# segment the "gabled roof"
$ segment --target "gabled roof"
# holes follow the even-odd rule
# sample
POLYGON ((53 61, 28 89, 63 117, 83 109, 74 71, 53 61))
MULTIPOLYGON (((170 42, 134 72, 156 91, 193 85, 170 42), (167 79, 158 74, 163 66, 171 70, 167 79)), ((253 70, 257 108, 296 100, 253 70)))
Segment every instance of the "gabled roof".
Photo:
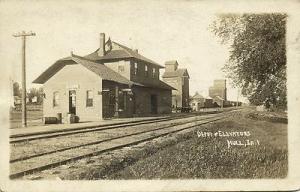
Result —
POLYGON ((206 96, 205 99, 213 99, 209 96, 206 96))
POLYGON ((213 99, 209 96, 204 96, 200 94, 197 92, 194 94, 195 95, 191 97, 191 99, 195 99, 195 100, 199 99, 203 99, 208 100, 208 99, 212 100, 213 99))
POLYGON ((81 64, 88 69, 93 72, 100 76, 103 80, 113 81, 118 83, 131 85, 134 83, 123 76, 116 72, 106 66, 102 64, 94 63, 96 62, 89 61, 81 57, 77 56, 73 56, 72 58, 76 63, 81 64))
POLYGON ((142 82, 144 83, 137 83, 135 82, 133 83, 140 84, 139 86, 145 87, 156 88, 167 89, 172 90, 170 89, 176 90, 175 88, 169 85, 164 82, 159 80, 160 81, 158 81, 154 83, 155 82, 151 83, 142 82))
POLYGON ((89 70, 100 76, 103 80, 112 81, 122 84, 124 84, 143 87, 148 87, 166 89, 170 90, 174 88, 165 83, 161 81, 160 80, 156 82, 151 84, 147 83, 140 83, 131 81, 126 78, 103 64, 98 63, 76 55, 72 55, 72 56, 61 59, 56 62, 45 71, 37 78, 32 82, 35 83, 42 84, 44 83, 54 75, 66 65, 75 64, 80 64, 89 70))
POLYGON ((116 59, 120 59, 133 58, 149 63, 157 66, 161 68, 165 68, 164 67, 154 61, 147 58, 143 56, 137 52, 125 46, 120 44, 113 41, 111 43, 120 49, 114 49, 110 51, 109 51, 103 56, 99 56, 97 52, 98 52, 99 49, 98 49, 92 53, 85 56, 85 58, 96 61, 102 61, 116 59))
POLYGON ((203 96, 198 93, 197 93, 191 98, 196 99, 200 99, 205 98, 203 96))
POLYGON ((167 61, 166 60, 165 65, 168 65, 173 64, 171 65, 177 64, 178 66, 178 64, 177 60, 169 60, 171 61, 167 61))
POLYGON ((128 53, 123 50, 113 50, 109 52, 104 56, 100 56, 98 55, 99 47, 97 50, 92 53, 85 56, 83 56, 87 59, 95 61, 103 61, 111 59, 124 59, 132 57, 128 54, 128 53))
POLYGON ((45 71, 36 79, 32 82, 35 83, 43 84, 61 69, 66 65, 71 64, 76 64, 74 63, 80 64, 98 75, 104 80, 106 80, 113 81, 118 83, 131 85, 135 84, 129 80, 106 66, 105 65, 96 63, 83 58, 75 55, 70 56, 72 57, 67 57, 59 60, 56 62, 45 71))
POLYGON ((183 68, 178 68, 178 69, 172 72, 165 72, 162 76, 163 78, 176 77, 181 77, 185 76, 189 77, 189 75, 187 69, 183 68))
POLYGON ((217 97, 214 97, 214 101, 215 99, 220 100, 225 100, 219 96, 215 96, 217 97))

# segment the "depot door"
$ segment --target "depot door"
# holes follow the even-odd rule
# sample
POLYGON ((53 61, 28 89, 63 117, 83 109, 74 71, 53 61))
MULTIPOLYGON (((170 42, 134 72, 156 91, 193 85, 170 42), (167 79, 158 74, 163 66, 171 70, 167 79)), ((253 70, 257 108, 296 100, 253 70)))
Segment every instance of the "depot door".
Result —
POLYGON ((74 114, 76 114, 76 91, 74 90, 70 90, 69 93, 69 113, 74 114))
POLYGON ((151 95, 151 113, 153 114, 157 114, 157 95, 151 95))

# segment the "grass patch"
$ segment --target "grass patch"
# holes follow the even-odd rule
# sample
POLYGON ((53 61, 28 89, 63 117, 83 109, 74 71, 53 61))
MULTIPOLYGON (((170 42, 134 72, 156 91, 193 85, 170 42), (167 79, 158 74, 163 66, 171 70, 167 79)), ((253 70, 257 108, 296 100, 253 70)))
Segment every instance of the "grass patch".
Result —
POLYGON ((249 131, 251 135, 247 138, 243 137, 198 137, 196 132, 191 133, 194 136, 187 140, 179 142, 178 144, 168 147, 139 161, 131 166, 129 166, 122 170, 109 175, 107 179, 158 179, 197 178, 282 178, 286 177, 288 161, 287 154, 287 144, 286 125, 246 119, 239 119, 240 121, 233 117, 231 120, 212 124, 205 127, 199 127, 198 131, 207 132, 215 132, 219 131, 234 132, 245 132, 249 131), (240 140, 245 141, 245 139, 256 141, 259 140, 260 145, 250 146, 232 146, 228 148, 227 140, 240 140))
POLYGON ((204 179, 233 178, 282 178, 286 177, 288 168, 287 131, 287 124, 283 123, 276 123, 268 121, 260 121, 249 118, 249 114, 254 111, 235 112, 225 121, 208 124, 200 126, 194 131, 162 138, 160 143, 150 142, 144 145, 141 149, 129 150, 120 156, 110 157, 110 160, 104 159, 101 166, 96 167, 92 165, 88 168, 82 169, 64 177, 64 179, 167 179, 195 179, 199 178, 204 179), (228 147, 228 140, 246 142, 246 140, 255 141, 259 141, 259 144, 244 146, 232 146, 228 147), (213 136, 205 137, 198 137, 199 132, 213 133, 213 136), (223 136, 233 132, 248 133, 248 135, 223 136), (214 136, 215 133, 221 131, 223 135, 214 136))
POLYGON ((141 144, 137 147, 130 147, 129 146, 130 150, 126 150, 126 152, 122 151, 122 149, 115 154, 106 153, 101 156, 103 157, 96 160, 96 166, 94 165, 86 166, 82 169, 76 170, 74 172, 65 174, 59 176, 65 180, 90 180, 105 179, 109 179, 110 175, 123 170, 127 167, 132 165, 146 157, 153 155, 158 152, 166 148, 175 145, 179 141, 187 140, 192 137, 190 134, 184 134, 182 135, 177 135, 175 138, 167 136, 163 138, 166 140, 162 141, 160 139, 153 141, 149 141, 141 144))
MULTIPOLYGON (((29 105, 28 107, 27 114, 27 122, 28 126, 30 126, 43 125, 42 120, 43 114, 42 107, 37 105, 37 106, 32 107, 34 106, 29 105)), ((9 114, 10 128, 17 128, 22 127, 22 111, 12 110, 9 114)))
POLYGON ((255 111, 253 111, 249 113, 248 112, 247 117, 256 120, 260 120, 273 122, 278 123, 286 123, 287 125, 288 121, 287 114, 283 112, 271 112, 267 111, 263 112, 255 111))

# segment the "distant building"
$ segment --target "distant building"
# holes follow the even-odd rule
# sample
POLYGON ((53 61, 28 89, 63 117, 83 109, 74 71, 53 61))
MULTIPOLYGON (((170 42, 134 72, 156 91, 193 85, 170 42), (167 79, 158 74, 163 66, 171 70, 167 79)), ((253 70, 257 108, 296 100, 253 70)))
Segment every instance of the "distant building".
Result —
POLYGON ((213 100, 214 106, 219 107, 225 107, 225 100, 219 96, 217 96, 213 98, 213 100))
POLYGON ((174 108, 178 108, 189 107, 189 75, 187 69, 183 68, 178 68, 178 62, 175 60, 171 61, 169 61, 165 62, 165 71, 162 77, 164 82, 171 86, 175 88, 177 90, 172 90, 172 107, 174 108))
POLYGON ((205 98, 197 92, 196 92, 194 96, 192 96, 192 98, 190 100, 190 104, 193 111, 198 111, 202 108, 204 108, 205 98))
POLYGON ((224 100, 226 101, 227 99, 227 95, 226 80, 224 79, 220 80, 214 80, 214 84, 209 89, 209 96, 214 99, 215 98, 218 96, 224 100))
POLYGON ((214 84, 209 89, 209 96, 214 99, 213 100, 214 106, 223 107, 227 100, 227 95, 226 80, 224 79, 220 79, 222 80, 214 80, 214 84))
POLYGON ((197 92, 196 92, 194 96, 191 97, 190 104, 193 111, 200 111, 201 108, 208 108, 213 107, 213 99, 209 97, 205 97, 201 95, 197 92))
POLYGON ((209 108, 214 107, 213 100, 211 97, 207 96, 206 98, 205 96, 205 108, 209 108))
POLYGON ((44 116, 55 116, 59 113, 62 113, 63 117, 68 113, 75 114, 79 117, 81 121, 92 120, 99 120, 103 118, 120 117, 147 116, 145 115, 171 113, 171 93, 174 88, 163 82, 159 78, 159 69, 164 67, 157 63, 139 54, 137 50, 133 50, 125 46, 105 38, 105 33, 100 33, 100 44, 98 49, 92 53, 83 57, 75 55, 71 52, 71 56, 64 58, 58 60, 37 78, 34 83, 44 84, 44 94, 43 109, 44 116))

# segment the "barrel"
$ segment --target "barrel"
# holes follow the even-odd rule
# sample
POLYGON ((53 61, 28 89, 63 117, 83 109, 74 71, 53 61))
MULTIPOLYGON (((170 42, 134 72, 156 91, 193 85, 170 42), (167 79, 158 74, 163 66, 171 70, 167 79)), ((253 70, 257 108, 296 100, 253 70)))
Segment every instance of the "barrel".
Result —
POLYGON ((79 121, 79 116, 75 115, 75 123, 78 123, 79 121))
POLYGON ((44 117, 43 120, 44 120, 44 124, 56 124, 58 122, 57 117, 44 117))

